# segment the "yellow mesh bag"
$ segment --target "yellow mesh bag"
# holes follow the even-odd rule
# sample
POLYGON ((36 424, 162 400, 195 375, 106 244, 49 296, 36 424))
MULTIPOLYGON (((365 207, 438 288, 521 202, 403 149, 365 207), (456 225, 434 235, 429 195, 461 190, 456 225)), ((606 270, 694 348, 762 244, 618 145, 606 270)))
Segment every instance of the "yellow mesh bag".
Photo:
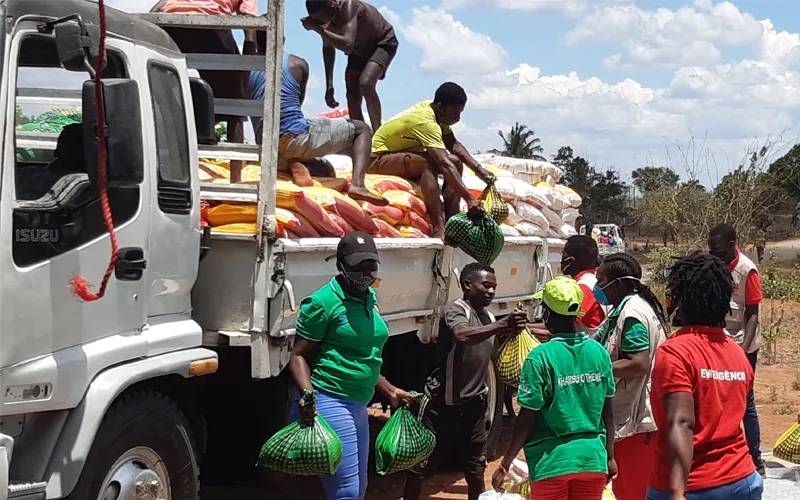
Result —
POLYGON ((527 328, 524 328, 516 335, 507 340, 500 348, 497 355, 497 364, 498 374, 502 382, 510 386, 515 387, 519 386, 522 368, 527 357, 532 350, 540 344, 527 328))
POLYGON ((498 224, 506 220, 509 216, 509 211, 508 206, 499 193, 493 183, 490 183, 486 188, 481 196, 480 200, 482 201, 484 209, 498 224))
POLYGON ((796 423, 778 439, 773 450, 773 455, 782 460, 800 464, 800 423, 796 423))

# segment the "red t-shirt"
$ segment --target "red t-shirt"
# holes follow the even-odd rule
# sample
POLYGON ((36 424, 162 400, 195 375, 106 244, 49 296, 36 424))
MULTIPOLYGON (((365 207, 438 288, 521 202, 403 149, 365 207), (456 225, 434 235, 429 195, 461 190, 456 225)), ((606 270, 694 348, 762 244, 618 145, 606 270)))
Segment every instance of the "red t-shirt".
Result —
POLYGON ((587 270, 577 274, 576 279, 583 293, 583 300, 581 306, 581 310, 585 315, 578 317, 577 321, 589 328, 597 328, 605 321, 605 312, 596 299, 593 292, 593 288, 597 281, 594 270, 587 270))
MULTIPOLYGON (((746 305, 756 305, 761 303, 763 299, 763 294, 759 275, 757 270, 753 270, 748 274, 745 286, 745 301, 746 305)), ((732 271, 738 263, 740 255, 739 249, 737 250, 737 254, 734 260, 727 264, 728 269, 732 271)))
POLYGON ((654 470, 649 485, 658 490, 669 491, 669 474, 670 470, 666 415, 662 398, 670 393, 685 392, 693 394, 695 408, 694 453, 686 491, 715 487, 737 481, 753 473, 755 469, 741 425, 745 413, 747 392, 753 387, 754 373, 742 349, 719 328, 703 327, 688 327, 682 329, 662 344, 657 351, 652 379, 651 402, 654 418, 659 430, 657 439, 654 470))

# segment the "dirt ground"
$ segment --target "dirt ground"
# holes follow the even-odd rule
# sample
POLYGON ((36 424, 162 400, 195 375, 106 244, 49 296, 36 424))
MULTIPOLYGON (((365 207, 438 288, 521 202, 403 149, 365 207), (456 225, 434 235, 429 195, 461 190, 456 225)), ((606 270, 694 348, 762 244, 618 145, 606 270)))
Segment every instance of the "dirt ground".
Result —
MULTIPOLYGON (((783 319, 775 336, 775 364, 767 364, 766 348, 762 347, 761 357, 756 374, 756 398, 762 431, 762 449, 771 449, 779 437, 796 421, 800 412, 800 303, 795 303, 772 306, 766 302, 763 312, 763 325, 772 325, 779 316, 780 307, 784 310, 783 319)), ((286 478, 269 486, 255 487, 217 487, 205 489, 201 495, 201 500, 286 500, 299 498, 310 499, 324 499, 316 478, 286 478)), ((423 498, 442 500, 466 498, 466 485, 460 473, 444 471, 428 481, 423 492, 423 498)), ((372 473, 366 500, 399 500, 402 496, 403 478, 402 474, 386 477, 380 477, 372 473)), ((510 426, 505 421, 500 450, 502 451, 510 436, 510 426)), ((500 460, 490 463, 486 477, 487 490, 490 486, 490 478, 500 460)), ((371 426, 376 433, 385 417, 374 415, 372 420, 378 420, 371 426)), ((372 463, 369 469, 375 471, 372 463)))

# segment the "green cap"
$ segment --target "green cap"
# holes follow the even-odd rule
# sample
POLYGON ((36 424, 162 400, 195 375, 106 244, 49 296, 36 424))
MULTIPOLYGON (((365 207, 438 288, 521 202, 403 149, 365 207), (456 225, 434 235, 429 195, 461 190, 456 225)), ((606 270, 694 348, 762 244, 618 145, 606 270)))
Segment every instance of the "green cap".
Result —
POLYGON ((546 284, 543 290, 534 295, 534 299, 541 299, 548 308, 557 314, 565 316, 582 316, 585 314, 581 310, 584 294, 577 282, 570 278, 563 276, 558 276, 546 284))

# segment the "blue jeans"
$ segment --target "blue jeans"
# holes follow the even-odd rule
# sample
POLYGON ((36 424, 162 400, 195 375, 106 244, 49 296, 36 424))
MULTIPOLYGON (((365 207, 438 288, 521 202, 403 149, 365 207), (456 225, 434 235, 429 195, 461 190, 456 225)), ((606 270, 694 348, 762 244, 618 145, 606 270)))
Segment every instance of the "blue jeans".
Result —
MULTIPOLYGON (((685 494, 686 500, 761 500, 764 487, 763 479, 756 471, 749 476, 733 483, 712 488, 700 490, 688 491, 685 494)), ((669 500, 670 494, 664 491, 648 488, 647 495, 647 500, 669 500)))
MULTIPOLYGON (((342 441, 343 449, 343 458, 340 466, 334 475, 320 476, 327 500, 363 500, 366 492, 368 479, 368 466, 370 439, 367 408, 367 404, 348 401, 318 390, 316 407, 317 411, 333 429, 342 441)), ((299 417, 296 401, 300 398, 296 396, 291 411, 291 418, 295 421, 299 417)))
MULTIPOLYGON (((747 393, 747 406, 745 415, 743 421, 745 434, 751 456, 755 464, 757 468, 762 465, 760 446, 760 425, 754 395, 754 388, 747 393)), ((754 373, 755 373, 758 356, 758 351, 747 354, 747 358, 750 363, 754 373)))

